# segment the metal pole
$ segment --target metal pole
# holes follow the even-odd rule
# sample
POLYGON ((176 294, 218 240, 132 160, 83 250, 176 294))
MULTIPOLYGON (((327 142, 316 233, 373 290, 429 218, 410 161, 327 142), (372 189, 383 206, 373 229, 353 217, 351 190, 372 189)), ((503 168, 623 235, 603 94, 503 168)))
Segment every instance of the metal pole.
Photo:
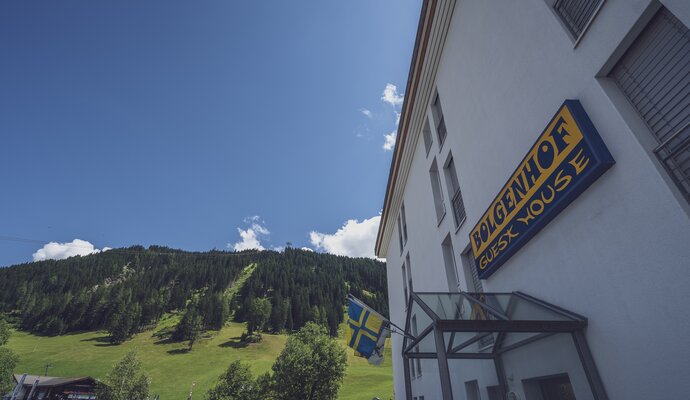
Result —
POLYGON ((28 374, 24 373, 19 380, 12 393, 10 400, 16 400, 19 393, 28 374))
POLYGON ((439 369, 439 374, 443 399, 446 400, 451 400, 453 399, 451 383, 447 359, 443 336, 443 332, 435 327, 434 328, 434 332, 437 354, 437 358, 439 369))
POLYGON ((403 354, 403 366, 405 385, 405 400, 412 400, 412 396, 411 377, 409 366, 410 358, 403 354))
POLYGON ((496 369, 497 379, 499 383, 500 398, 506 398, 508 390, 507 381, 505 373, 504 365, 502 361, 501 355, 497 354, 494 357, 494 365, 496 369))
POLYGON ((32 387, 32 388, 26 400, 32 400, 33 397, 35 393, 36 388, 39 382, 39 379, 36 379, 33 384, 32 387))
POLYGON ((572 337, 581 362, 595 400, 608 400, 608 397, 604 389, 604 386, 595 364, 590 350, 583 332, 582 330, 577 330, 572 333, 572 337))

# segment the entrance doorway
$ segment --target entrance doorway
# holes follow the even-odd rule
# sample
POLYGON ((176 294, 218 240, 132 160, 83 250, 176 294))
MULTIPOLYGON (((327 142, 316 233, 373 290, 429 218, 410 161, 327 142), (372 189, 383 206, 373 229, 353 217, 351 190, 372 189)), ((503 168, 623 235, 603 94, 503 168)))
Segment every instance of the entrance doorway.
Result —
POLYGON ((576 400, 572 384, 567 373, 531 378, 522 381, 527 400, 576 400))
POLYGON ((557 376, 538 380, 543 399, 556 400, 576 400, 576 398, 570 381, 567 375, 561 375, 557 376))

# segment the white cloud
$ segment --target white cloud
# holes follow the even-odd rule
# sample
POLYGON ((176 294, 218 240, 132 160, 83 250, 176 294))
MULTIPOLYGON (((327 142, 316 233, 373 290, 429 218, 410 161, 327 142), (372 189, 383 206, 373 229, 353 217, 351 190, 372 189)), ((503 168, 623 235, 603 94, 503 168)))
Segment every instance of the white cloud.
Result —
POLYGON ((75 239, 71 242, 64 243, 52 242, 48 243, 38 250, 32 255, 33 261, 41 261, 51 259, 59 260, 75 256, 83 256, 109 250, 112 248, 106 247, 99 249, 95 248, 90 242, 79 239, 75 239))
POLYGON ((381 216, 376 216, 359 222, 354 219, 349 220, 333 234, 322 233, 314 231, 310 232, 310 243, 318 250, 322 250, 332 254, 349 256, 354 257, 364 257, 375 258, 374 250, 377 232, 381 216))
POLYGON ((397 133, 398 132, 394 131, 390 133, 385 135, 384 134, 385 141, 382 147, 384 150, 389 151, 393 150, 393 149, 395 145, 397 136, 397 133))
POLYGON ((313 252, 314 250, 308 247, 301 247, 300 249, 304 251, 308 251, 313 252))
POLYGON ((360 112, 367 117, 371 119, 372 117, 373 119, 373 115, 371 111, 367 109, 363 108, 359 110, 361 111, 360 112))
MULTIPOLYGON (((387 83, 382 95, 381 100, 393 106, 394 107, 393 111, 395 116, 395 122, 396 128, 399 124, 401 115, 399 108, 402 104, 404 100, 404 94, 398 93, 397 88, 394 84, 387 83)), ((385 140, 382 147, 385 151, 392 151, 395 146, 397 134, 397 130, 383 136, 385 140)))
POLYGON ((250 249, 265 250, 265 247, 261 243, 261 238, 271 233, 267 229, 259 223, 264 223, 259 216, 251 216, 244 219, 245 224, 249 224, 249 228, 245 229, 237 228, 240 238, 241 239, 233 244, 227 244, 235 251, 240 251, 250 249))
POLYGON ((398 106, 402 104, 404 99, 404 95, 398 93, 396 85, 388 83, 385 88, 382 95, 381 100, 394 106, 398 106))

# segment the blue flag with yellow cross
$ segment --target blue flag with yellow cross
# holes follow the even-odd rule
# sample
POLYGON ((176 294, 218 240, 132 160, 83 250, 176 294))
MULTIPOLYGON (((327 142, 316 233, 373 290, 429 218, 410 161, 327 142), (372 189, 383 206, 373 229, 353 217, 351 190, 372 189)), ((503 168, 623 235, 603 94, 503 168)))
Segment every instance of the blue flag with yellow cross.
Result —
POLYGON ((348 346, 354 349, 357 355, 366 358, 371 364, 380 365, 383 359, 383 350, 386 338, 390 333, 390 328, 389 321, 358 299, 349 295, 348 319, 348 333, 347 340, 348 346))

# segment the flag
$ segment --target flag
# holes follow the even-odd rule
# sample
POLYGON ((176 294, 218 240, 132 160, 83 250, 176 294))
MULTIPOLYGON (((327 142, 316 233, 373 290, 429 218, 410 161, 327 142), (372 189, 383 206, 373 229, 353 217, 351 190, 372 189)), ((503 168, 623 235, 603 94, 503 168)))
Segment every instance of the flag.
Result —
POLYGON ((354 349, 357 355, 368 359, 371 364, 380 365, 383 358, 383 350, 386 338, 390 333, 390 328, 389 321, 359 300, 350 295, 349 300, 348 315, 349 319, 348 324, 348 333, 347 340, 348 346, 354 349))
POLYGON ((369 363, 378 366, 380 366, 383 360, 383 354, 385 343, 386 338, 390 337, 390 325, 388 320, 384 320, 381 334, 380 334, 373 352, 371 356, 367 359, 369 363))

